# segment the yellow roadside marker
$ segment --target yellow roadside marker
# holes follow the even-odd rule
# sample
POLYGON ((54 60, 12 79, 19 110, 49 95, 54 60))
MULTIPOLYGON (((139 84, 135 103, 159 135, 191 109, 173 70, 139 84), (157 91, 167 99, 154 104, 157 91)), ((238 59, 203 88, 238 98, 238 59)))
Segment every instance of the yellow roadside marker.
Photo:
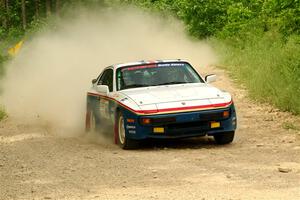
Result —
POLYGON ((8 54, 12 56, 16 56, 19 52, 24 42, 22 39, 20 42, 19 42, 13 47, 9 49, 8 50, 8 54))

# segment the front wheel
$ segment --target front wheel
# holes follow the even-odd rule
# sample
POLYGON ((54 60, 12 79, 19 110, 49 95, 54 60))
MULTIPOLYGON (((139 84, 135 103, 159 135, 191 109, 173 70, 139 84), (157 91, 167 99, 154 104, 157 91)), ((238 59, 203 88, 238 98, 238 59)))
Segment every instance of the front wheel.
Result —
POLYGON ((224 144, 228 144, 232 142, 234 138, 235 132, 233 131, 229 132, 220 133, 215 135, 214 134, 214 138, 216 143, 221 145, 224 144))
POLYGON ((134 140, 130 139, 126 137, 126 132, 125 127, 124 118, 121 112, 119 112, 118 115, 116 123, 117 127, 116 128, 116 132, 117 142, 119 146, 123 149, 132 149, 137 147, 138 142, 134 140))

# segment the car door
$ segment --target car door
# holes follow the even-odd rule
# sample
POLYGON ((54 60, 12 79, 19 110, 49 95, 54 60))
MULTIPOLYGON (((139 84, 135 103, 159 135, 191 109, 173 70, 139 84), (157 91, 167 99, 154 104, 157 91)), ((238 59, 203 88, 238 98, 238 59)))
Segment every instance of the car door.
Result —
MULTIPOLYGON (((109 94, 102 94, 100 97, 99 101, 100 107, 100 115, 103 120, 110 120, 111 118, 111 112, 110 114, 111 108, 111 101, 109 97, 109 94)), ((107 85, 109 89, 109 93, 113 91, 113 70, 110 68, 104 71, 97 84, 98 85, 107 85)))

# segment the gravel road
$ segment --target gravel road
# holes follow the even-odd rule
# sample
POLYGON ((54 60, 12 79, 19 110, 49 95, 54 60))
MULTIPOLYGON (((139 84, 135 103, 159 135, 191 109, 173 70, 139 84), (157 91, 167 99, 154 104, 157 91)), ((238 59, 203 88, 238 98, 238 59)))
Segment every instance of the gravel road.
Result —
POLYGON ((238 120, 238 128, 234 142, 229 145, 217 146, 211 138, 197 138, 174 141, 154 141, 143 144, 140 149, 128 151, 122 150, 110 142, 105 142, 98 136, 93 135, 77 137, 59 137, 49 132, 42 126, 23 124, 8 118, 0 123, 0 199, 99 199, 103 200, 128 199, 209 199, 225 200, 248 199, 282 199, 295 200, 300 198, 300 118, 278 110, 268 105, 256 103, 248 98, 245 90, 237 87, 221 69, 211 68, 205 70, 218 74, 218 79, 216 84, 232 93, 237 108, 238 120))

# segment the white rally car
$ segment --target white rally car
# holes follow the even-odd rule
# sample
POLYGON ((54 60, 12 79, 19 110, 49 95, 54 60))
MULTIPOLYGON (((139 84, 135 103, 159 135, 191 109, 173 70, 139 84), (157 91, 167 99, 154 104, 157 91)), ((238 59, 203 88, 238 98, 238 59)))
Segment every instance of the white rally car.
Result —
POLYGON ((110 126, 114 136, 115 143, 119 144, 124 149, 128 149, 134 147, 139 140, 150 138, 181 138, 210 135, 214 137, 216 143, 221 144, 231 143, 234 137, 236 126, 236 114, 235 109, 231 95, 208 84, 216 80, 216 75, 207 75, 204 80, 187 61, 179 60, 159 60, 155 61, 145 61, 130 63, 113 65, 105 68, 99 76, 92 81, 92 86, 87 95, 86 131, 99 131, 110 126))

